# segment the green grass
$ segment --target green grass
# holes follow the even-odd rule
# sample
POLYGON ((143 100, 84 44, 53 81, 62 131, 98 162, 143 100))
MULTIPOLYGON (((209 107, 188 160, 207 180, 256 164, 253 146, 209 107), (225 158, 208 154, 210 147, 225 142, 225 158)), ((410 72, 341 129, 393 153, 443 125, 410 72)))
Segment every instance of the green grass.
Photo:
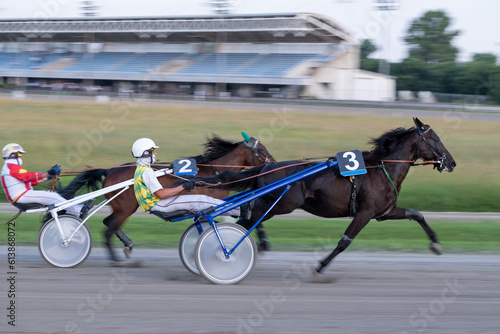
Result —
MULTIPOLYGON (((348 224, 349 220, 337 220, 315 219, 308 220, 298 219, 274 219, 266 222, 266 228, 274 251, 316 251, 323 253, 333 250, 348 224)), ((387 222, 380 222, 372 221, 358 236, 348 249, 352 251, 386 251, 409 252, 427 252, 429 242, 424 232, 416 222, 401 221, 387 222)), ((430 222, 431 227, 436 231, 445 253, 498 253, 500 249, 500 224, 491 222, 471 223, 439 222, 430 222)), ((155 217, 131 217, 123 227, 124 231, 142 248, 176 248, 183 232, 191 222, 187 221, 173 223, 165 222, 160 229, 161 220, 155 217)), ((16 245, 21 246, 36 246, 40 221, 40 216, 24 214, 16 220, 15 230, 16 236, 16 245)), ((102 247, 104 226, 102 224, 102 217, 93 217, 87 222, 92 233, 95 247, 102 247)), ((7 229, 6 225, 0 225, 0 244, 4 246, 7 242, 7 229)), ((121 242, 115 238, 114 247, 122 247, 121 242)), ((8 215, 2 214, 0 218, 4 220, 8 215)))
MULTIPOLYGON (((145 136, 153 138, 160 147, 158 158, 163 162, 201 153, 207 137, 216 134, 226 139, 241 141, 240 130, 260 139, 277 160, 285 160, 331 156, 338 152, 353 149, 368 150, 370 139, 396 127, 409 127, 413 125, 412 118, 381 117, 365 115, 359 116, 349 116, 349 107, 345 107, 345 115, 334 115, 290 112, 286 106, 273 106, 265 110, 218 109, 211 107, 198 108, 185 106, 161 105, 139 105, 134 100, 107 104, 72 102, 20 101, 2 100, 2 123, 0 127, 0 143, 19 142, 27 151, 24 166, 31 171, 42 171, 57 163, 64 168, 109 167, 132 161, 129 150, 135 139, 145 136)), ((500 130, 500 122, 480 122, 467 120, 467 113, 451 114, 441 119, 422 119, 433 127, 456 160, 458 165, 453 173, 439 173, 430 166, 412 168, 404 183, 399 200, 401 206, 426 211, 485 211, 498 212, 500 208, 500 177, 500 151, 498 147, 498 134, 500 130)), ((0 201, 6 201, 3 192, 0 192, 0 201)))

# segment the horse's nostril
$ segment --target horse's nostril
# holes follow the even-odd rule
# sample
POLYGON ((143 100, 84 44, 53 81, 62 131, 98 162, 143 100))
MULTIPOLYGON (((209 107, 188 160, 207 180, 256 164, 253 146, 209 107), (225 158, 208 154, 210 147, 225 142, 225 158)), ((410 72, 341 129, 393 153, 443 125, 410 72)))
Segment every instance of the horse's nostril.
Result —
POLYGON ((456 166, 456 162, 452 161, 454 162, 451 162, 451 167, 455 168, 456 166))

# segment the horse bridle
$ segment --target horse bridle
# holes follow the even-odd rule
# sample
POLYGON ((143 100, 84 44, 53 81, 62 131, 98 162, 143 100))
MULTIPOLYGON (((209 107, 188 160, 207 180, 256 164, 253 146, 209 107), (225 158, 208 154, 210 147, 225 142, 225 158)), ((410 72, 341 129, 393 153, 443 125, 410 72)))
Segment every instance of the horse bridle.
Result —
POLYGON ((252 164, 255 165, 253 160, 255 156, 261 164, 266 164, 270 162, 270 158, 272 158, 272 154, 268 156, 263 153, 264 149, 258 147, 259 141, 259 140, 253 137, 251 137, 247 142, 246 140, 245 144, 252 152, 253 153, 252 158, 252 164), (262 157, 264 158, 262 161, 262 157))
POLYGON ((425 161, 420 155, 420 146, 422 141, 424 142, 435 157, 437 162, 439 163, 439 171, 441 171, 443 167, 444 163, 447 158, 446 159, 447 148, 440 156, 436 151, 430 144, 424 135, 428 132, 429 132, 431 128, 428 124, 428 129, 424 131, 419 127, 417 127, 417 131, 419 135, 419 143, 417 149, 417 156, 416 160, 421 159, 425 161))

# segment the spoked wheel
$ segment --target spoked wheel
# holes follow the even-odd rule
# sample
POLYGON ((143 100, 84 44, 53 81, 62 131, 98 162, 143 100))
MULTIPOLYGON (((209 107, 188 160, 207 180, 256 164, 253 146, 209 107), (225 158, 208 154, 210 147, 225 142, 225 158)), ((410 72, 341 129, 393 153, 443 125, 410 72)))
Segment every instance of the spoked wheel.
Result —
MULTIPOLYGON (((257 246, 252 236, 248 235, 227 259, 215 233, 214 229, 209 229, 202 234, 197 243, 195 251, 195 259, 198 270, 203 277, 212 283, 217 284, 236 284, 240 282, 248 276, 255 266, 257 255, 257 246)), ((221 223, 217 225, 217 229, 225 246, 228 251, 232 249, 246 234, 247 230, 239 225, 232 223, 221 223)))
POLYGON ((197 242, 201 234, 208 229, 211 228, 209 223, 206 221, 199 222, 202 230, 200 234, 195 222, 186 229, 181 237, 179 245, 179 255, 182 263, 188 271, 196 275, 200 274, 196 264, 194 255, 197 242))
POLYGON ((39 250, 43 258, 50 264, 56 267, 65 268, 71 268, 76 267, 85 261, 89 255, 92 247, 92 239, 90 231, 86 225, 82 225, 69 241, 70 236, 76 231, 81 222, 77 217, 70 215, 63 215, 58 217, 64 236, 67 240, 66 242, 62 239, 56 221, 52 218, 41 226, 39 233, 39 250))

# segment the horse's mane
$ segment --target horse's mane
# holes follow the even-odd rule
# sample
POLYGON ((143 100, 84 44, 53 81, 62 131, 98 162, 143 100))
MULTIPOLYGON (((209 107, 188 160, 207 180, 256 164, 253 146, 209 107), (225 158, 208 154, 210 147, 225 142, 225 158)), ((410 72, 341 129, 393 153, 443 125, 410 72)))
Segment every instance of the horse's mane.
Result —
POLYGON ((395 129, 388 131, 379 137, 371 139, 369 143, 373 145, 372 150, 367 152, 363 152, 364 158, 366 162, 370 162, 377 163, 381 160, 386 158, 392 153, 397 150, 398 146, 405 142, 408 136, 415 131, 415 127, 407 129, 400 127, 395 129))
POLYGON ((234 149, 242 143, 240 142, 234 142, 223 139, 215 135, 211 138, 207 140, 207 142, 203 145, 205 148, 205 153, 192 157, 199 164, 207 164, 211 161, 219 158, 225 155, 229 152, 234 149))

